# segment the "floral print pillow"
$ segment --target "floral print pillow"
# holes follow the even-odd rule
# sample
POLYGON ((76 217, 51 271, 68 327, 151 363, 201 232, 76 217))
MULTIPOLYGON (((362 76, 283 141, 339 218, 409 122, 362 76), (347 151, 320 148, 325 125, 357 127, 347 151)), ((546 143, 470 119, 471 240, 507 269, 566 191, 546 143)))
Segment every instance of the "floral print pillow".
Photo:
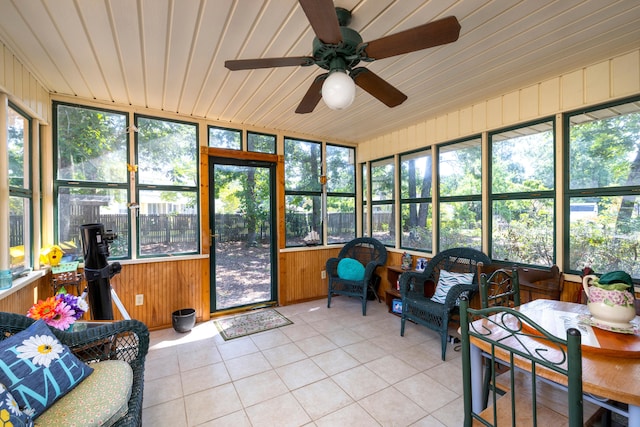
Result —
POLYGON ((63 396, 85 379, 94 370, 79 359, 64 345, 57 339, 43 320, 38 320, 28 328, 0 342, 0 381, 11 393, 21 411, 32 417, 36 418, 58 399, 63 396))
POLYGON ((34 425, 31 417, 21 411, 16 401, 11 394, 3 384, 0 384, 0 425, 6 426, 10 425, 14 427, 33 427, 34 425))

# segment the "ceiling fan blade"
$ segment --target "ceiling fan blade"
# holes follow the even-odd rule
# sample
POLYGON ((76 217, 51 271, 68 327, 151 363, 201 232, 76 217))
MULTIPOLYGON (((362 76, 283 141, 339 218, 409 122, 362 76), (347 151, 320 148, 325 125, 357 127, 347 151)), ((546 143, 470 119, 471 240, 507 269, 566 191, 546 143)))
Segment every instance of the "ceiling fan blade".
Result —
POLYGON ((311 57, 284 57, 280 58, 262 58, 252 59, 230 60, 225 61, 225 67, 232 71, 241 70, 278 67, 295 66, 306 66, 313 65, 316 61, 311 57))
POLYGON ((417 27, 384 37, 368 42, 366 48, 364 49, 366 56, 372 59, 380 59, 416 51, 428 48, 453 42, 458 39, 461 27, 456 17, 452 16, 438 20, 430 22, 417 27))
POLYGON ((324 81, 328 75, 328 73, 324 73, 316 77, 311 85, 300 103, 295 111, 296 113, 301 114, 311 113, 319 102, 322 97, 321 92, 322 86, 324 81))
POLYGON ((299 0, 299 3, 307 17, 318 39, 326 44, 337 44, 342 41, 342 37, 335 8, 332 0, 299 0))
POLYGON ((407 99, 407 96, 390 84, 368 69, 366 68, 360 67, 353 70, 351 75, 357 85, 379 100, 387 106, 392 108, 401 104, 407 99))

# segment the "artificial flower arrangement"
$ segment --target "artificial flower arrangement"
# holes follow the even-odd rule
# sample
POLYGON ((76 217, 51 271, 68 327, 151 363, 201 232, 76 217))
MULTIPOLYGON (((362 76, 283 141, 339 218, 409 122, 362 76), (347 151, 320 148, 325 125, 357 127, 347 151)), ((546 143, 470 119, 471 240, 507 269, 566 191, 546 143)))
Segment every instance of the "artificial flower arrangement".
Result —
POLYGON ((62 291, 54 296, 48 298, 44 301, 40 300, 29 309, 27 316, 36 320, 43 319, 47 325, 63 331, 69 329, 74 322, 82 317, 88 309, 88 305, 85 300, 74 295, 62 291))

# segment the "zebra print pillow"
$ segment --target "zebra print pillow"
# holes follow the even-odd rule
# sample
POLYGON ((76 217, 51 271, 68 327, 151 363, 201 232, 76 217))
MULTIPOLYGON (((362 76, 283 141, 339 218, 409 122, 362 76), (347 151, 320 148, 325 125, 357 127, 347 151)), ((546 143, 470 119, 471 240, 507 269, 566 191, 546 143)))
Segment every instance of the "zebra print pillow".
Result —
POLYGON ((474 273, 458 273, 441 270, 435 292, 431 299, 432 301, 443 304, 445 303, 446 297, 450 289, 454 286, 460 284, 471 284, 473 281, 474 273))

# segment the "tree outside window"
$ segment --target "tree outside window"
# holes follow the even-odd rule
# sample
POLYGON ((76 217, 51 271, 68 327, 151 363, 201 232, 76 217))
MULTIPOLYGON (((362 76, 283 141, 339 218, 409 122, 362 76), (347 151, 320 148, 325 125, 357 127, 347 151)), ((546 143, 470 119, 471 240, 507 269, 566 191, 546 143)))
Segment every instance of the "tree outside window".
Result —
POLYGON ((247 132, 247 150, 252 152, 256 152, 272 154, 276 154, 276 136, 274 135, 257 133, 253 132, 247 132))
POLYGON ((441 146, 438 149, 439 224, 439 251, 457 247, 470 247, 482 251, 482 174, 481 159, 482 153, 480 136, 471 139, 441 146))
POLYGON ((197 252, 199 246, 198 231, 199 227, 198 214, 198 195, 197 126, 193 124, 138 116, 136 119, 138 131, 137 135, 138 195, 138 222, 139 234, 138 251, 141 256, 150 256, 197 252))
POLYGON ((493 259, 504 261, 534 265, 551 266, 555 261, 555 243, 554 239, 555 221, 555 158, 554 120, 546 120, 489 134, 491 166, 490 176, 491 190, 491 255, 493 259))
POLYGON ((368 215, 369 207, 368 182, 368 163, 361 163, 362 201, 362 236, 370 236, 368 215))
POLYGON ((320 181, 322 166, 322 144, 318 142, 308 141, 289 138, 285 138, 284 142, 285 160, 285 210, 286 246, 304 246, 308 241, 303 240, 313 232, 317 233, 319 240, 310 243, 317 244, 323 244, 322 215, 322 185, 320 181))
POLYGON ((59 103, 54 103, 54 116, 55 160, 56 174, 54 184, 57 211, 56 215, 57 241, 67 256, 81 257, 80 226, 84 224, 103 223, 106 230, 111 230, 119 236, 110 247, 111 257, 128 258, 130 254, 128 195, 129 191, 127 167, 128 151, 127 139, 128 120, 126 114, 112 111, 59 103))
POLYGON ((355 148, 326 144, 326 159, 327 181, 326 185, 327 203, 327 240, 328 244, 337 243, 345 243, 355 238, 356 230, 355 222, 356 218, 355 205, 355 148))
POLYGON ((84 224, 101 223, 119 236, 110 245, 110 257, 115 258, 131 258, 131 249, 135 241, 136 255, 151 256, 193 253, 199 251, 198 162, 197 126, 193 124, 135 115, 136 127, 129 127, 128 113, 54 102, 54 124, 56 176, 54 182, 56 206, 57 241, 67 255, 81 257, 80 227, 84 224), (136 130, 133 150, 129 150, 129 135, 136 130), (136 218, 137 222, 132 225, 131 218, 136 218))
POLYGON ((208 139, 210 147, 237 150, 242 150, 242 130, 231 129, 209 126, 208 129, 209 133, 209 137, 208 139))
POLYGON ((30 131, 31 121, 29 117, 9 104, 7 119, 7 140, 9 192, 9 247, 10 271, 15 272, 32 266, 31 253, 31 223, 32 213, 31 209, 32 193, 30 177, 30 150, 31 142, 30 131))
POLYGON ((402 248, 430 251, 432 250, 432 165, 431 149, 405 154, 400 156, 401 175, 400 179, 401 191, 401 219, 402 225, 401 244, 402 248))
POLYGON ((371 175, 370 179, 371 187, 371 235, 387 246, 395 246, 396 242, 396 233, 395 220, 396 216, 395 207, 395 168, 394 157, 371 161, 371 175))
POLYGON ((620 270, 628 272, 634 279, 640 278, 640 264, 637 257, 640 252, 640 166, 640 113, 639 98, 614 105, 601 106, 569 114, 565 118, 565 127, 568 133, 569 178, 566 193, 565 209, 569 232, 568 259, 568 271, 577 272, 588 266, 598 273, 620 270))

